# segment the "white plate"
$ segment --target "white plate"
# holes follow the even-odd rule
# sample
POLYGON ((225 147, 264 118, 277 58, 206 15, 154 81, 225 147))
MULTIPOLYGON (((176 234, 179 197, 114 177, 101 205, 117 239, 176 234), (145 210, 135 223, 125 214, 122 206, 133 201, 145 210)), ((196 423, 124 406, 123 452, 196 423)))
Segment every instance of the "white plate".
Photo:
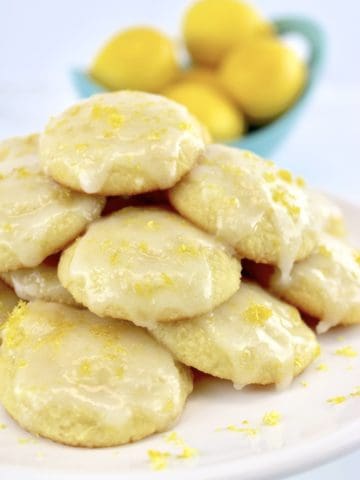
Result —
MULTIPOLYGON (((266 479, 307 469, 360 446, 360 396, 349 396, 356 387, 360 387, 360 326, 344 329, 336 329, 320 337, 322 355, 305 373, 296 379, 288 390, 280 392, 272 388, 246 388, 241 391, 234 390, 230 383, 205 377, 199 380, 176 430, 190 446, 198 449, 199 453, 197 457, 185 460, 176 458, 176 449, 166 442, 163 435, 157 435, 132 445, 108 449, 91 450, 65 447, 27 434, 8 418, 4 411, 0 411, 0 422, 5 424, 6 428, 0 431, 0 479, 22 479, 32 480, 36 479, 137 480, 167 478, 174 480, 193 479, 199 480, 266 479), (166 470, 155 472, 151 469, 147 456, 148 449, 174 452, 166 470), (244 433, 226 430, 227 425, 246 426, 240 423, 247 419, 251 427, 260 428, 256 436, 249 436, 244 433), (263 426, 261 421, 264 414, 273 410, 280 412, 283 420, 276 426, 263 426), (349 344, 358 352, 359 356, 351 358, 334 355, 335 350, 349 344), (333 405, 328 403, 327 399, 344 395, 348 398, 344 403, 333 405), (316 368, 320 364, 327 364, 328 370, 320 370, 316 368)), ((360 208, 341 201, 353 238, 360 245, 360 208)))

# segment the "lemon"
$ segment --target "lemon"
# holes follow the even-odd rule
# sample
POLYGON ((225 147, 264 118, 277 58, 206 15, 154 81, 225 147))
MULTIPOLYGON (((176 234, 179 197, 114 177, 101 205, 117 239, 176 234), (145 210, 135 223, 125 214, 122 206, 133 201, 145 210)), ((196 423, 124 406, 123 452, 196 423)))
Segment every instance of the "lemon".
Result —
POLYGON ((221 83, 218 78, 217 72, 215 70, 205 67, 198 66, 194 66, 182 71, 180 75, 180 80, 193 83, 197 83, 209 85, 217 90, 219 90, 224 93, 221 83))
POLYGON ((224 87, 254 124, 262 124, 267 122, 287 110, 299 95, 304 87, 307 75, 307 69, 303 60, 291 49, 278 39, 270 37, 266 38, 259 38, 233 50, 224 59, 219 72, 219 76, 224 87))
POLYGON ((184 81, 168 87, 164 92, 166 96, 186 106, 191 113, 201 122, 207 127, 213 139, 219 141, 223 141, 235 138, 241 136, 244 131, 245 125, 243 116, 229 100, 212 86, 193 82, 186 82, 184 81))
POLYGON ((174 46, 170 39, 160 32, 152 28, 146 27, 134 27, 117 34, 104 46, 95 59, 90 72, 94 79, 111 90, 124 89, 142 90, 150 92, 159 92, 174 79, 178 72, 178 68, 174 46))
POLYGON ((211 66, 217 65, 229 49, 248 38, 256 34, 271 31, 270 24, 265 21, 256 9, 244 2, 237 0, 201 0, 193 4, 186 13, 183 24, 183 29, 185 41, 188 49, 195 63, 211 66))

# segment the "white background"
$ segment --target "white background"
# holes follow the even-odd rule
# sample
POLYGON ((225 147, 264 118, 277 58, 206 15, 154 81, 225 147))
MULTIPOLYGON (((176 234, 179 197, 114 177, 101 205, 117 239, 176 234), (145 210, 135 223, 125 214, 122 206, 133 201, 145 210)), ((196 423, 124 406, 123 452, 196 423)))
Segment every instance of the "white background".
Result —
MULTIPOLYGON (((60 111, 76 98, 67 74, 72 67, 87 66, 95 53, 109 35, 126 25, 141 24, 156 25, 173 36, 179 36, 181 15, 188 0, 64 0, 60 1, 30 0, 0 0, 0 138, 38 130, 42 128, 49 115, 60 111)), ((320 22, 326 31, 328 40, 328 56, 324 74, 311 102, 289 140, 272 156, 275 160, 305 175, 309 181, 323 189, 330 191, 360 202, 360 62, 359 58, 360 32, 360 3, 356 0, 257 0, 257 4, 264 13, 271 16, 293 13, 308 15, 320 22)), ((296 477, 297 480, 330 480, 342 478, 353 479, 358 478, 360 467, 360 452, 332 464, 296 477)))

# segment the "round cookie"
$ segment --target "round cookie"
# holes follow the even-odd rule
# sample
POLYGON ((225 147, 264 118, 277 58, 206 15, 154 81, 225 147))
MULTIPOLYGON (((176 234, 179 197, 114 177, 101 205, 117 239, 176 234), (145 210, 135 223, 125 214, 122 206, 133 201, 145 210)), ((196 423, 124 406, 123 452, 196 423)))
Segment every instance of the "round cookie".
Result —
POLYGON ((294 261, 306 257, 315 246, 316 234, 314 230, 308 194, 301 179, 294 178, 290 172, 277 168, 272 162, 266 161, 248 151, 242 151, 235 148, 215 144, 208 146, 195 167, 169 193, 170 202, 184 216, 205 230, 216 235, 234 247, 240 256, 260 262, 278 265, 286 276, 289 272, 294 261))
MULTIPOLYGON (((0 281, 0 326, 6 321, 9 314, 17 304, 19 300, 13 290, 9 288, 6 284, 0 281)), ((0 327, 0 341, 1 337, 2 331, 0 327)))
POLYGON ((104 204, 104 199, 74 192, 56 183, 41 172, 38 157, 38 135, 33 135, 22 138, 14 138, 0 142, 0 272, 39 265, 46 257, 60 250, 67 244, 78 236, 92 220, 99 217, 104 204))
POLYGON ((341 240, 326 234, 322 234, 317 248, 312 255, 294 265, 288 282, 282 282, 279 273, 275 272, 270 279, 270 288, 275 293, 304 312, 320 320, 317 326, 317 332, 322 333, 334 326, 340 324, 346 325, 360 323, 360 253, 341 240))
POLYGON ((216 240, 199 230, 175 213, 160 208, 150 207, 144 208, 128 207, 101 219, 91 225, 84 236, 80 238, 63 253, 60 260, 58 271, 59 278, 64 287, 71 292, 75 299, 100 316, 108 316, 129 320, 141 326, 148 326, 157 321, 170 321, 192 316, 209 311, 229 298, 239 288, 241 267, 239 262, 229 254, 226 248, 216 240))
POLYGON ((142 92, 128 91, 121 91, 94 96, 70 108, 60 115, 51 119, 40 139, 41 160, 45 172, 59 182, 76 190, 107 195, 131 195, 171 187, 187 172, 191 169, 204 147, 205 140, 203 129, 184 107, 162 96, 142 92))
POLYGON ((311 204, 316 218, 317 224, 322 231, 338 237, 344 237, 346 234, 346 230, 345 221, 341 210, 338 205, 325 195, 311 189, 309 192, 311 204))
POLYGON ((175 361, 170 353, 153 339, 146 331, 124 321, 98 317, 88 311, 54 303, 36 301, 28 304, 21 302, 11 315, 4 329, 2 352, 0 360, 0 399, 7 412, 26 430, 64 444, 87 447, 104 447, 118 445, 137 440, 156 432, 165 430, 176 420, 183 410, 186 399, 192 388, 192 380, 190 370, 175 361))
POLYGON ((297 375, 309 365, 318 352, 318 344, 314 333, 305 325, 296 309, 277 299, 257 285, 243 279, 239 290, 226 302, 210 313, 189 320, 175 322, 170 324, 158 323, 150 332, 173 353, 178 360, 203 372, 232 381, 237 388, 250 384, 277 384, 281 386, 287 386, 295 375, 297 375))
POLYGON ((49 265, 43 262, 41 265, 31 268, 26 268, 0 274, 1 279, 15 290, 16 294, 20 299, 27 300, 43 300, 49 302, 54 302, 71 305, 76 305, 76 302, 72 296, 60 283, 57 274, 57 265, 49 265))

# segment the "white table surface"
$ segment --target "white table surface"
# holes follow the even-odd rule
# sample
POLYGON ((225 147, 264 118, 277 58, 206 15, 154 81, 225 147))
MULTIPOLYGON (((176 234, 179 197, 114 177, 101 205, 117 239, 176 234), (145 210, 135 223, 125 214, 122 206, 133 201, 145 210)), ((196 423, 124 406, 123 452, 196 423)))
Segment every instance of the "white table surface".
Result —
MULTIPOLYGON (((54 1, 40 0, 0 0, 0 139, 41 129, 50 115, 61 110, 73 102, 76 97, 68 77, 69 69, 74 66, 86 66, 102 43, 110 34, 127 25, 140 24, 152 24, 175 36, 178 31, 181 14, 188 0, 58 0, 54 1)), ((360 3, 352 0, 299 0, 290 2, 286 0, 257 0, 257 5, 268 15, 292 14, 297 13, 311 16, 319 21, 327 32, 329 47, 327 63, 322 80, 314 95, 313 100, 304 113, 292 135, 273 157, 278 162, 302 174, 314 185, 360 203, 360 63, 358 58, 360 3)), ((359 478, 360 464, 360 452, 356 452, 319 468, 291 477, 294 480, 330 480, 344 478, 351 480, 359 478)))

